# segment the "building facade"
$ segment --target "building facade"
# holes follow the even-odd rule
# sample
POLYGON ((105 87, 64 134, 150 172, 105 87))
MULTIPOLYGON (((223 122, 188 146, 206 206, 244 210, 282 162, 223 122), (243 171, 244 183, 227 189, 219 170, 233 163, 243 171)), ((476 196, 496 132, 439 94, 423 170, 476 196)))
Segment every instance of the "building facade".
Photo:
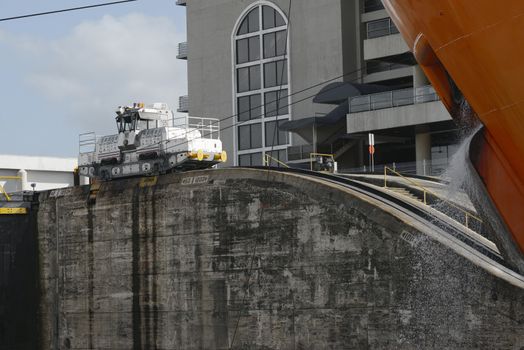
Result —
MULTIPOLYGON (((7 193, 35 190, 39 191, 74 186, 74 170, 77 166, 77 158, 71 158, 45 157, 6 155, 0 155, 0 184, 7 193)), ((87 178, 81 177, 82 184, 87 183, 87 178)))
POLYGON ((178 58, 188 60, 188 95, 180 98, 179 110, 194 116, 220 118, 224 146, 229 155, 229 165, 261 165, 266 154, 281 161, 298 166, 307 166, 311 152, 333 153, 341 169, 364 169, 368 164, 367 133, 374 132, 376 143, 376 163, 409 163, 420 173, 427 173, 433 161, 455 141, 455 126, 422 72, 379 1, 314 0, 278 0, 178 0, 177 4, 187 7, 187 42, 180 43, 178 58))

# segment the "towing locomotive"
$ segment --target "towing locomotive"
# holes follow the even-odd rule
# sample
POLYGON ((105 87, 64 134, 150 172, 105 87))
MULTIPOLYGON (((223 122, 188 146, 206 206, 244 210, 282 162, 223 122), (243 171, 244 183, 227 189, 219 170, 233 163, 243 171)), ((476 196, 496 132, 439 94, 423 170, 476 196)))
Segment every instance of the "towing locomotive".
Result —
POLYGON ((101 180, 107 180, 135 176, 146 176, 156 175, 172 171, 183 171, 208 168, 227 161, 227 154, 222 148, 222 143, 220 139, 220 128, 218 119, 208 118, 184 117, 182 123, 176 124, 173 113, 165 103, 155 103, 151 105, 145 105, 141 103, 136 103, 131 106, 121 106, 116 111, 116 121, 118 134, 96 137, 94 133, 81 134, 79 142, 80 149, 78 162, 80 175, 101 180))

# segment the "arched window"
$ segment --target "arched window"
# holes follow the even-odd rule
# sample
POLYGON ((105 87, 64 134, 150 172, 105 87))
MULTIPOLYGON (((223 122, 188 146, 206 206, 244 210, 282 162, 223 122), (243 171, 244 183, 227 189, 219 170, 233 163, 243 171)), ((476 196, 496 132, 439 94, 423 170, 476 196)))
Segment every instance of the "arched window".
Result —
POLYGON ((264 154, 269 154, 273 157, 282 161, 287 161, 287 147, 289 143, 289 133, 278 130, 278 125, 289 119, 289 105, 287 33, 287 22, 280 10, 265 1, 257 4, 244 13, 233 35, 234 54, 233 58, 235 89, 233 96, 237 125, 235 129, 235 151, 236 155, 235 164, 242 166, 257 165, 262 165, 264 154))

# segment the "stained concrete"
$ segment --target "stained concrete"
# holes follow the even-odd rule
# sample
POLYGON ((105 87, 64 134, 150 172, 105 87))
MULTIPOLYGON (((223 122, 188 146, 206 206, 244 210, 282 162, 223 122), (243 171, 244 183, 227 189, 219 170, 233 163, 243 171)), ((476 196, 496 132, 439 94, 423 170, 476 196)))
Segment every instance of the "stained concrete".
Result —
POLYGON ((87 205, 87 187, 41 193, 38 214, 38 237, 40 268, 40 348, 45 349, 456 349, 496 348, 501 349, 519 349, 524 346, 524 292, 490 275, 441 245, 430 240, 398 217, 349 191, 294 175, 254 170, 226 169, 162 176, 153 187, 134 179, 104 183, 94 205, 87 205))
POLYGON ((37 315, 39 296, 38 289, 38 259, 36 237, 37 231, 35 226, 36 222, 32 213, 28 215, 0 215, 0 349, 36 349, 39 344, 37 315))

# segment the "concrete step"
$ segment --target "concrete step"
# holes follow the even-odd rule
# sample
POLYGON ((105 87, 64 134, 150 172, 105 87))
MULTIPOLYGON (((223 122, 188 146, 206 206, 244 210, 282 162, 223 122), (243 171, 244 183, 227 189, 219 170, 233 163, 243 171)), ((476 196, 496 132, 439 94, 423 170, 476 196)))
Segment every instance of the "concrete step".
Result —
POLYGON ((392 187, 388 187, 389 190, 401 195, 412 199, 420 202, 424 202, 420 198, 416 196, 404 188, 392 187))

